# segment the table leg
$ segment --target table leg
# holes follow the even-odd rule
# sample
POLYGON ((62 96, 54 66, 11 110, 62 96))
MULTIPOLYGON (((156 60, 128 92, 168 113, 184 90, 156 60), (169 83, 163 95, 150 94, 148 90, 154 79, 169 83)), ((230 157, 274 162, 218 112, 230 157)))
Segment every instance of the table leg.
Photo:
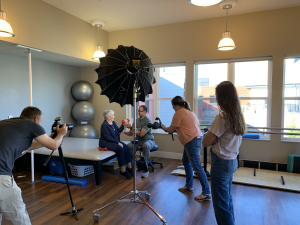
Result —
POLYGON ((99 161, 95 161, 93 165, 94 169, 96 184, 98 186, 100 186, 102 182, 102 163, 99 161))

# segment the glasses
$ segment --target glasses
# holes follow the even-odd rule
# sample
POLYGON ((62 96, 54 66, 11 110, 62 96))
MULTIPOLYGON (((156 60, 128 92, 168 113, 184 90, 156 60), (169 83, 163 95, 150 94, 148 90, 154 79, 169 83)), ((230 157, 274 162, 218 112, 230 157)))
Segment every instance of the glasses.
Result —
POLYGON ((144 110, 142 111, 138 110, 138 112, 144 112, 144 110))

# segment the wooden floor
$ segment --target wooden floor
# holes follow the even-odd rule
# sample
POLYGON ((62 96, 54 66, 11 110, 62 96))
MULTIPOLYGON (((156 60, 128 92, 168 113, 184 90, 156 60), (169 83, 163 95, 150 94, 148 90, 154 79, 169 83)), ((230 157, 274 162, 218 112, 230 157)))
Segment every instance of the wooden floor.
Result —
MULTIPOLYGON (((66 225, 81 224, 85 225, 98 224, 93 222, 93 211, 98 208, 107 204, 126 194, 132 190, 132 180, 125 180, 117 173, 103 172, 102 186, 99 187, 95 185, 94 175, 90 175, 84 178, 89 182, 84 187, 71 185, 71 190, 76 210, 82 207, 85 209, 77 214, 80 220, 76 221, 73 216, 60 216, 59 214, 63 212, 71 211, 71 206, 66 185, 59 183, 42 181, 33 185, 24 183, 30 179, 30 171, 23 171, 20 175, 27 175, 26 178, 14 178, 22 190, 23 199, 25 203, 33 225, 48 224, 54 225, 61 224, 66 225)), ((162 169, 157 165, 154 173, 150 172, 149 178, 140 179, 141 172, 137 172, 137 190, 146 190, 151 193, 150 204, 154 209, 166 219, 169 225, 192 225, 201 224, 205 225, 216 224, 212 202, 196 202, 193 197, 201 193, 199 180, 194 179, 194 193, 186 194, 177 191, 177 189, 185 184, 185 177, 169 175, 180 164, 180 160, 167 159, 161 158, 152 158, 163 163, 164 167, 162 169)), ((232 184, 232 191, 236 221, 236 225, 293 225, 300 224, 300 195, 297 193, 257 187, 232 184)), ((100 212, 100 224, 119 225, 157 225, 162 224, 157 216, 145 205, 134 203, 116 203, 100 212)), ((36 179, 40 179, 42 175, 41 173, 36 173, 36 179)), ((2 225, 11 224, 4 219, 2 225)))

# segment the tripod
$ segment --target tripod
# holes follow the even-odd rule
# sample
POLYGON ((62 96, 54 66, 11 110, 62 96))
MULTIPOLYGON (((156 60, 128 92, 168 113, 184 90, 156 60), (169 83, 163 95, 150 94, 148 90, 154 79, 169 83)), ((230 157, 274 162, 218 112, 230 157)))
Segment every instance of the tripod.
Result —
POLYGON ((98 212, 107 207, 115 203, 122 202, 130 202, 144 204, 150 208, 159 218, 163 224, 163 225, 167 225, 167 221, 164 218, 164 217, 157 213, 150 205, 146 200, 147 200, 149 200, 151 195, 146 191, 138 191, 136 188, 136 135, 137 131, 136 126, 136 101, 139 89, 137 86, 136 81, 133 88, 133 96, 134 116, 134 121, 133 138, 134 136, 133 143, 133 149, 134 149, 133 153, 134 163, 133 168, 134 172, 133 181, 133 191, 106 205, 100 208, 93 211, 93 218, 95 222, 99 222, 100 218, 100 214, 98 214, 98 212), (130 199, 124 199, 127 197, 131 195, 133 195, 134 196, 130 199), (144 194, 146 201, 142 198, 141 194, 144 194))
MULTIPOLYGON (((65 163, 64 159, 61 144, 58 149, 59 155, 60 160, 63 168, 63 171, 66 182, 68 189, 68 191, 72 207, 72 211, 70 212, 61 213, 60 215, 65 215, 72 214, 75 218, 76 220, 80 220, 79 219, 77 215, 77 211, 78 212, 84 209, 82 208, 76 210, 73 202, 71 193, 68 180, 68 175, 66 170, 65 163)), ((44 165, 45 166, 49 160, 51 156, 54 151, 52 151, 52 152, 45 162, 44 165)))

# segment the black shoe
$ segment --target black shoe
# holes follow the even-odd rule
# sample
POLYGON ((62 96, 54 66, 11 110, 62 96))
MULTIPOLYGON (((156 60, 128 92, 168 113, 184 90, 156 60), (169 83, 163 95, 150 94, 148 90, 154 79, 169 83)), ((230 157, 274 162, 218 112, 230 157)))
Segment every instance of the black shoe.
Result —
POLYGON ((132 178, 131 177, 130 173, 128 171, 122 172, 120 170, 120 175, 121 175, 127 178, 128 179, 132 178))
POLYGON ((129 172, 132 177, 134 176, 134 173, 133 168, 128 168, 127 166, 126 171, 129 172))

